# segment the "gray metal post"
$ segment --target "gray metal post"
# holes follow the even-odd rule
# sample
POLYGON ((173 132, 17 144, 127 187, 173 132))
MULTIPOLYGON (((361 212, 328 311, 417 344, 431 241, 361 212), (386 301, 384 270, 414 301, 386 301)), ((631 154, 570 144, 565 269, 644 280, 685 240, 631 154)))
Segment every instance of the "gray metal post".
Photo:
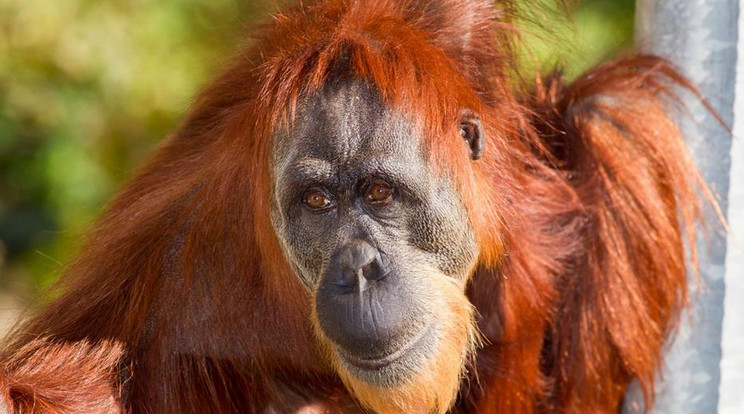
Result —
MULTIPOLYGON (((710 248, 700 240, 702 288, 692 292, 693 305, 685 317, 674 341, 667 350, 663 376, 657 387, 655 413, 726 414, 743 414, 744 410, 744 167, 744 147, 740 141, 744 133, 744 47, 739 48, 739 0, 638 0, 636 20, 636 47, 641 51, 661 55, 673 61, 683 73, 697 85, 727 123, 734 127, 735 140, 694 97, 685 94, 684 101, 692 116, 680 111, 679 121, 703 176, 718 197, 721 209, 728 218, 732 231, 727 235, 719 231, 712 233, 710 248), (737 62, 739 50, 743 58, 737 62)), ((625 413, 642 412, 638 390, 630 390, 624 409, 625 413)), ((706 213, 712 223, 716 219, 710 208, 706 213)))

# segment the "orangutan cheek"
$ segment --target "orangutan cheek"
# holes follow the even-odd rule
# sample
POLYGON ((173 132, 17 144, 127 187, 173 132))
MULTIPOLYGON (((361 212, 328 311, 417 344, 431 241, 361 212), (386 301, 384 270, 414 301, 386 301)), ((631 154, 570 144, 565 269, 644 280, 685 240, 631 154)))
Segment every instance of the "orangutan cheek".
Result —
POLYGON ((382 106, 378 92, 360 81, 348 81, 307 97, 292 130, 274 138, 274 193, 271 219, 288 259, 312 295, 312 324, 334 367, 350 391, 365 405, 379 412, 440 411, 449 407, 457 390, 464 361, 473 348, 473 311, 462 289, 479 256, 472 225, 451 180, 435 173, 428 154, 415 143, 423 139, 420 131, 402 115, 382 106))

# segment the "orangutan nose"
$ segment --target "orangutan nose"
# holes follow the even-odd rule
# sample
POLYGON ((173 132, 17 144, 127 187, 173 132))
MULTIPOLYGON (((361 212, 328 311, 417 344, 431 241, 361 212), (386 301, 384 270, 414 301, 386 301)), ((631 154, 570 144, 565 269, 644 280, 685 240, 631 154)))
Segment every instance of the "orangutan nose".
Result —
POLYGON ((316 292, 316 307, 318 319, 323 330, 330 339, 351 355, 370 358, 388 354, 403 342, 403 337, 410 332, 410 322, 416 319, 414 314, 410 308, 412 303, 401 292, 402 285, 400 275, 383 268, 380 251, 367 242, 359 239, 352 239, 339 247, 332 257, 324 272, 316 292))
POLYGON ((378 250, 365 241, 358 239, 353 239, 342 246, 331 259, 329 272, 336 285, 347 288, 353 288, 360 284, 364 288, 369 281, 379 281, 384 277, 384 273, 381 269, 378 250))

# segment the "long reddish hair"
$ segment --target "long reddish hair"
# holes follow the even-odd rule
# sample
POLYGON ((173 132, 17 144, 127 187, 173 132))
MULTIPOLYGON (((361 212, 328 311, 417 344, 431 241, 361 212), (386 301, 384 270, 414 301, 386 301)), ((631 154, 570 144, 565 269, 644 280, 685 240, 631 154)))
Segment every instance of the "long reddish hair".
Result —
MULTIPOLYGON (((348 409, 346 391, 319 352, 310 326, 308 296, 285 260, 269 220, 272 138, 277 129, 291 127, 298 99, 337 77, 358 77, 376 88, 385 102, 425 128, 431 161, 455 182, 472 219, 481 251, 480 263, 467 292, 478 312, 485 341, 455 410, 485 412, 616 412, 627 384, 637 377, 650 405, 662 346, 686 300, 685 240, 693 240, 700 215, 699 196, 705 189, 669 115, 666 97, 675 83, 689 86, 664 60, 646 55, 615 60, 565 86, 559 76, 549 76, 530 90, 517 89, 509 80, 515 68, 510 2, 382 0, 370 1, 308 0, 273 17, 256 39, 200 94, 182 125, 113 201, 89 236, 86 246, 56 287, 53 300, 16 329, 7 348, 11 354, 38 337, 50 338, 44 343, 118 341, 126 350, 118 366, 123 405, 136 412, 177 412, 289 410, 304 401, 322 401, 328 409, 348 409), (458 133, 458 117, 463 107, 480 114, 488 139, 482 160, 472 162, 458 133)), ((35 399, 45 398, 30 385, 23 391, 35 399)), ((695 243, 688 243, 691 258, 695 257, 695 243)))

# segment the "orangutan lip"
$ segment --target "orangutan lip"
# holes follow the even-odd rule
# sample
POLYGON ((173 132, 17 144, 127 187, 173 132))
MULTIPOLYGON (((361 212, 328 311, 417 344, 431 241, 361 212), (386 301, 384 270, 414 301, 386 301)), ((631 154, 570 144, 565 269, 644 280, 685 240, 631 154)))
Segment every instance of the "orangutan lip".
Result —
POLYGON ((433 329, 433 324, 430 324, 423 329, 410 341, 395 351, 389 354, 379 358, 375 358, 371 359, 361 358, 348 354, 341 350, 339 350, 346 361, 359 368, 370 370, 377 370, 389 365, 397 360, 402 358, 406 355, 428 336, 433 329))

